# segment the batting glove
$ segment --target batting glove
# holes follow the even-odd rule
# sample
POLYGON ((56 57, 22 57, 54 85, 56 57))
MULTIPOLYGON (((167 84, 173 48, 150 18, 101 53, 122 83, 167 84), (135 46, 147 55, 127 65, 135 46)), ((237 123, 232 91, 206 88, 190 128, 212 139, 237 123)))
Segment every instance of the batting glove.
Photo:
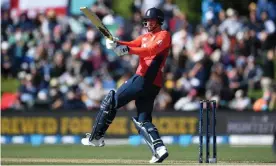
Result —
POLYGON ((117 46, 114 50, 114 51, 118 56, 122 56, 130 54, 129 53, 129 48, 127 46, 123 45, 121 45, 117 46))
POLYGON ((113 40, 111 40, 107 38, 106 39, 106 48, 109 49, 115 49, 117 45, 118 38, 113 38, 113 40))

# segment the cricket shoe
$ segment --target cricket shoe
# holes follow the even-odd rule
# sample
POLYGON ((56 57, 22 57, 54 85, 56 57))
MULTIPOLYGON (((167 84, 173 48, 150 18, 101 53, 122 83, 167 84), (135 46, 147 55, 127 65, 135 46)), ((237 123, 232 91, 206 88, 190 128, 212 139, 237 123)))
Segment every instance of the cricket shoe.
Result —
POLYGON ((89 146, 101 147, 105 145, 104 138, 105 137, 101 137, 100 139, 94 139, 91 141, 89 141, 90 135, 91 135, 90 133, 86 133, 86 137, 81 139, 81 143, 84 145, 89 146))
POLYGON ((162 160, 165 160, 168 156, 169 155, 167 150, 165 146, 160 146, 162 147, 158 147, 156 150, 156 155, 152 156, 151 161, 150 159, 149 163, 160 163, 164 161, 162 160))

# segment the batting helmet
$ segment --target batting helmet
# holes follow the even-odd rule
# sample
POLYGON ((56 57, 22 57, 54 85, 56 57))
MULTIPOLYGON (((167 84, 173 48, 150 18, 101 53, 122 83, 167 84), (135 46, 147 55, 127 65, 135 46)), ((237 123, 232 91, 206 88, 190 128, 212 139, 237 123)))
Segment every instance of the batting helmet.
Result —
POLYGON ((148 20, 149 19, 157 19, 158 23, 161 25, 163 24, 164 20, 164 13, 162 12, 163 11, 157 8, 151 8, 147 10, 143 19, 144 19, 144 21, 148 20))

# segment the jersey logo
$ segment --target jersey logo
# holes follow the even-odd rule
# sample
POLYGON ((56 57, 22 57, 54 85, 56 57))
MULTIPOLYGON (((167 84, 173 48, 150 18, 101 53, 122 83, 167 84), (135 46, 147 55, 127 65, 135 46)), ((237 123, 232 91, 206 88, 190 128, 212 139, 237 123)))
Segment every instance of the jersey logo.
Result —
POLYGON ((159 45, 157 46, 161 46, 161 45, 163 41, 164 40, 158 40, 156 43, 159 45))
POLYGON ((146 44, 142 44, 143 49, 144 48, 148 46, 146 44))

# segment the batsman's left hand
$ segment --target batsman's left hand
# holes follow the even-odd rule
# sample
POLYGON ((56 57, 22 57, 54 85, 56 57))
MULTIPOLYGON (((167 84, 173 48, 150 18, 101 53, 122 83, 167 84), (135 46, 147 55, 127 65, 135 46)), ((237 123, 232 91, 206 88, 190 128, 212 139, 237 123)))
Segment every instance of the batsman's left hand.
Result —
POLYGON ((106 39, 106 48, 109 49, 115 49, 117 45, 118 38, 113 38, 115 39, 111 40, 107 38, 106 39))
POLYGON ((114 50, 114 51, 118 56, 122 56, 130 54, 129 53, 129 48, 127 46, 123 45, 121 45, 117 46, 114 50))

